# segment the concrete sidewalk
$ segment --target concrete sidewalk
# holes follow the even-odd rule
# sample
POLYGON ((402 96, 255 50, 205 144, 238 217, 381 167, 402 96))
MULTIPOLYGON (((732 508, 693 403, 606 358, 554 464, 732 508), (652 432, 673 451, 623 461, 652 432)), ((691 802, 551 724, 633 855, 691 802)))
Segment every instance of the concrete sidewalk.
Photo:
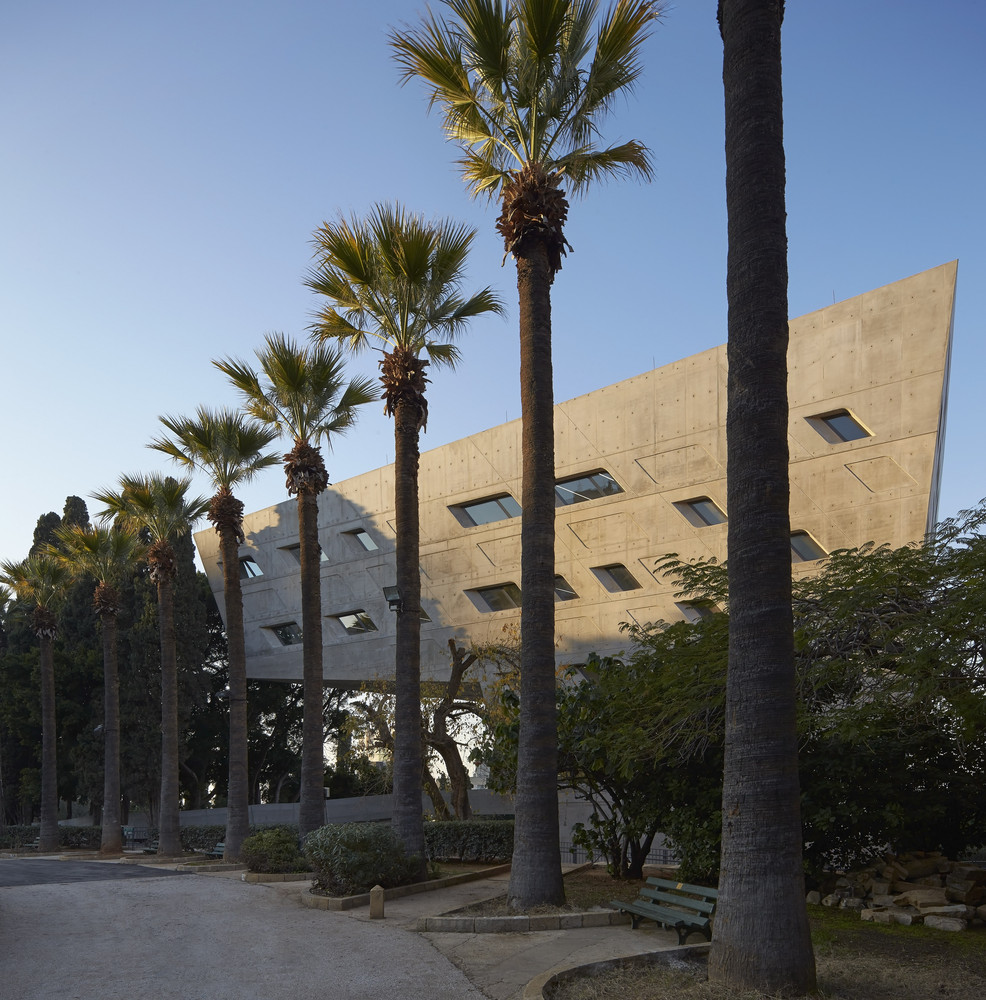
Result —
POLYGON ((244 883, 237 871, 194 875, 0 888, 0 979, 3 994, 27 1000, 129 1000, 145 995, 164 1000, 296 1000, 299 995, 355 1000, 404 995, 435 1000, 520 1000, 528 983, 565 967, 677 947, 676 935, 651 926, 632 931, 626 926, 499 934, 416 933, 417 920, 504 892, 507 875, 388 901, 385 920, 370 921, 367 908, 336 912, 308 909, 300 902, 310 883, 244 883))

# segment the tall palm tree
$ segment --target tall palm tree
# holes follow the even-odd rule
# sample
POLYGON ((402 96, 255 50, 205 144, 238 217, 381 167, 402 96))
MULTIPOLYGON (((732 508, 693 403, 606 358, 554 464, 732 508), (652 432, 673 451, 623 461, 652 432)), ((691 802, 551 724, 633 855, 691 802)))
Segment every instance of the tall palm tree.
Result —
POLYGON ((102 822, 100 853, 108 855, 120 854, 123 848, 121 822, 119 679, 117 653, 117 623, 121 605, 121 598, 116 583, 133 570, 144 555, 144 545, 133 531, 121 528, 74 524, 61 526, 56 532, 60 555, 74 577, 92 577, 97 583, 93 596, 93 607, 101 622, 104 677, 104 776, 102 822))
POLYGON ((39 642, 39 656, 42 720, 41 799, 39 850, 45 852, 57 851, 59 844, 57 809, 57 772, 54 661, 54 639, 57 633, 57 608, 70 582, 70 574, 64 565, 52 555, 41 551, 20 562, 3 561, 0 565, 0 582, 12 589, 17 599, 31 606, 31 626, 39 642))
POLYGON ((709 976, 737 991, 751 989, 795 995, 815 992, 815 971, 804 901, 798 765, 790 551, 787 360, 788 335, 787 256, 781 60, 782 0, 719 0, 718 16, 724 47, 723 77, 725 100, 728 232, 727 283, 728 312, 727 485, 730 613, 720 895, 709 967, 709 976))
POLYGON ((503 311, 499 300, 488 287, 466 298, 460 294, 466 259, 476 231, 446 219, 432 224, 396 205, 376 205, 367 218, 325 223, 314 234, 316 264, 305 283, 332 302, 318 314, 314 335, 321 341, 335 339, 346 343, 354 354, 362 351, 375 341, 383 347, 382 377, 385 412, 395 420, 396 581, 403 603, 397 614, 393 824, 409 855, 425 859, 421 799, 423 764, 420 703, 420 593, 418 493, 419 433, 426 428, 428 409, 425 394, 427 365, 454 367, 460 355, 453 341, 475 315, 503 311))
POLYGON ((102 490, 91 495, 106 508, 97 515, 105 522, 115 518, 121 527, 137 532, 147 532, 150 540, 146 555, 150 576, 157 589, 159 629, 161 653, 162 742, 158 853, 163 856, 180 855, 178 694, 173 582, 176 571, 176 557, 173 545, 174 538, 190 532, 194 524, 208 510, 208 500, 203 497, 188 498, 191 480, 151 475, 123 475, 118 490, 102 490))
POLYGON ((233 488, 251 480, 261 471, 280 462, 276 454, 264 451, 277 437, 277 431, 237 412, 224 409, 214 411, 201 406, 193 418, 166 416, 159 418, 170 434, 154 439, 149 446, 167 455, 188 469, 199 469, 208 474, 217 491, 210 501, 207 517, 219 535, 223 570, 229 681, 229 741, 227 815, 224 854, 226 860, 238 860, 242 843, 249 832, 249 804, 246 659, 239 557, 239 545, 245 541, 243 530, 243 503, 233 495, 233 488))
POLYGON ((213 362, 244 398, 246 413, 278 432, 293 437, 293 449, 283 457, 288 492, 298 498, 302 604, 303 682, 304 694, 301 780, 300 831, 303 836, 324 824, 324 779, 322 699, 323 682, 320 577, 320 547, 318 539, 318 498, 330 481, 318 444, 353 427, 359 406, 379 397, 370 379, 356 378, 345 382, 343 351, 317 346, 302 348, 283 334, 270 334, 257 354, 259 373, 243 361, 228 358, 213 362))
POLYGON ((564 900, 558 836, 554 637, 554 463, 550 288, 568 246, 564 233, 568 207, 561 183, 577 195, 602 177, 626 174, 650 177, 649 151, 635 139, 612 147, 599 145, 599 126, 618 96, 630 90, 641 72, 639 51, 662 7, 658 0, 618 0, 595 28, 598 6, 595 0, 444 0, 448 19, 429 14, 420 28, 394 31, 390 38, 404 81, 420 77, 429 87, 431 102, 443 108, 445 133, 464 153, 459 163, 471 195, 500 196, 502 210, 496 225, 516 263, 520 321, 520 352, 523 449, 521 611, 522 678, 515 849, 509 892, 512 905, 519 907, 564 900))

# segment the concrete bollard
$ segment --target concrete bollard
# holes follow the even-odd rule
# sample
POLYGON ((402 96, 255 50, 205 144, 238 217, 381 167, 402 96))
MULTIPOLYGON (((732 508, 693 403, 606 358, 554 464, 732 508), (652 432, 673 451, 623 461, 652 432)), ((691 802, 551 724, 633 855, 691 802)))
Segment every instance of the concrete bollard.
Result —
POLYGON ((370 919, 384 919, 385 915, 384 911, 385 891, 381 885, 375 885, 370 892, 370 904, 369 913, 370 919))

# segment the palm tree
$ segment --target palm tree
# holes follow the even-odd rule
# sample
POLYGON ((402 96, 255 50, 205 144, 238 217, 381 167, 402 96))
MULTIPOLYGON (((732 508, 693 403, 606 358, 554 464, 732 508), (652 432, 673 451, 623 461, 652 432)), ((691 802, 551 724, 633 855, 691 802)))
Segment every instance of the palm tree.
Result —
POLYGON ((314 235, 317 263, 305 283, 332 302, 319 313, 314 334, 320 341, 335 339, 345 342, 353 353, 359 353, 374 340, 383 346, 382 375, 386 413, 395 420, 396 582, 403 600, 397 615, 393 825, 408 854, 421 859, 423 873, 425 856, 421 799, 423 764, 420 703, 420 592, 418 491, 419 433, 426 428, 428 410, 425 395, 427 364, 454 367, 460 355, 453 341, 475 315, 503 311, 499 300, 488 287, 465 299, 460 294, 464 268, 475 231, 446 219, 433 225, 397 206, 377 205, 367 218, 324 223, 314 235))
POLYGON ((558 840, 554 635, 554 468, 550 288, 568 246, 564 233, 568 207, 561 185, 578 194, 602 177, 626 174, 650 177, 649 151, 635 140, 604 148, 598 142, 600 124, 617 97, 630 90, 640 73, 639 51, 662 7, 658 0, 617 0, 592 35, 599 4, 591 0, 444 0, 449 20, 429 14, 419 29, 394 31, 390 39, 405 82, 418 76, 427 83, 432 103, 443 108, 445 133, 464 153, 459 163, 471 195, 500 196, 502 210, 496 225, 516 263, 520 321, 520 351, 523 446, 521 612, 522 678, 515 845, 509 895, 515 908, 564 900, 558 840))
POLYGON ((299 828, 302 836, 324 825, 324 780, 322 698, 323 683, 320 578, 320 547, 318 539, 318 495, 328 487, 328 475, 318 444, 346 431, 355 424, 357 407, 378 397, 371 380, 358 378, 345 382, 342 351, 320 347, 300 348, 292 339, 281 334, 270 334, 256 354, 260 368, 259 374, 245 362, 228 358, 214 362, 244 398, 246 413, 280 433, 293 437, 293 449, 283 457, 288 493, 297 496, 301 571, 304 711, 299 828))
POLYGON ((229 693, 229 744, 227 810, 224 856, 226 860, 238 860, 242 843, 249 832, 249 804, 246 659, 239 557, 239 545, 245 541, 243 530, 243 503, 233 495, 233 488, 252 479, 262 470, 278 463, 278 455, 263 452, 277 437, 276 431, 237 412, 199 407, 194 418, 166 416, 159 418, 171 435, 155 438, 149 446, 167 455, 188 469, 200 469, 208 474, 216 488, 207 515, 219 536, 223 570, 225 617, 228 651, 229 693))
POLYGON ((175 635, 173 581, 176 571, 176 557, 172 542, 176 537, 190 532, 194 524, 208 510, 208 500, 202 497, 188 498, 191 480, 151 475, 126 475, 121 477, 119 490, 102 490, 91 495, 106 508, 97 515, 105 521, 115 518, 121 527, 137 532, 147 532, 150 540, 146 553, 150 576, 157 589, 159 628, 161 654, 162 742, 158 853, 163 856, 176 856, 181 853, 179 807, 179 749, 176 639, 175 635))
POLYGON ((41 800, 39 850, 45 852, 57 851, 59 844, 58 819, 54 659, 54 639, 57 633, 56 609, 70 582, 70 574, 63 564, 51 554, 40 552, 20 562, 3 561, 0 565, 0 582, 12 589, 17 599, 31 606, 32 628, 39 641, 39 655, 42 721, 41 800))
POLYGON ((799 790, 790 548, 787 368, 788 327, 787 257, 781 63, 782 0, 719 0, 718 16, 724 47, 723 78, 725 97, 728 233, 727 280, 728 316, 727 454, 728 564, 730 608, 720 893, 708 975, 735 991, 751 989, 795 995, 815 992, 815 972, 804 899, 799 790))
POLYGON ((104 778, 101 840, 100 853, 108 855, 120 854, 123 848, 121 822, 119 682, 117 651, 117 623, 121 605, 121 598, 115 584, 122 577, 133 570, 144 555, 144 545, 135 533, 126 529, 74 524, 61 526, 56 532, 60 556, 74 577, 92 577, 97 583, 93 596, 93 607, 101 622, 102 634, 104 678, 104 778))

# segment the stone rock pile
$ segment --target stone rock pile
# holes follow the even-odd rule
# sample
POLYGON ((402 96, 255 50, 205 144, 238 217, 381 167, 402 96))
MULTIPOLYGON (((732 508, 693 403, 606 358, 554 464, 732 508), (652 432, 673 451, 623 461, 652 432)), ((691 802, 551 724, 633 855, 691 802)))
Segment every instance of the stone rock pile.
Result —
POLYGON ((936 852, 913 852, 898 856, 888 855, 883 862, 839 877, 829 893, 810 892, 806 900, 811 903, 860 911, 861 919, 880 923, 919 924, 947 931, 961 931, 976 923, 986 923, 986 868, 950 860, 936 852))

